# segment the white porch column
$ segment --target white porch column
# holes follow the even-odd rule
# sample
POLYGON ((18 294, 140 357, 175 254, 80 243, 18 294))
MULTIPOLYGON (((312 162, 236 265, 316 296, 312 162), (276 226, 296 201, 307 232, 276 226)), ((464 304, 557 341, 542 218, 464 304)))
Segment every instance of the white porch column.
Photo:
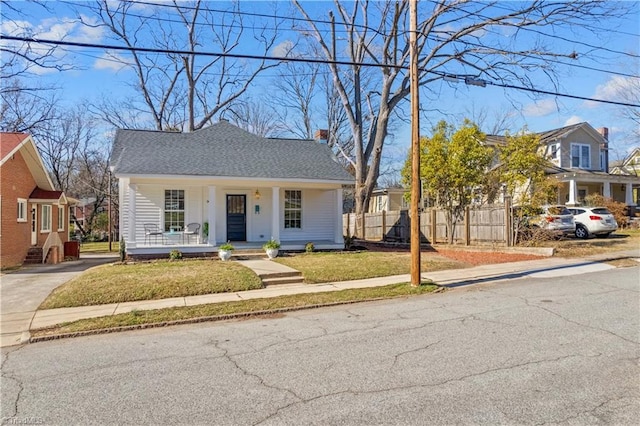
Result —
POLYGON ((569 182, 569 199, 567 203, 566 204, 570 206, 574 206, 578 203, 576 202, 577 188, 577 183, 575 179, 571 179, 569 182))
POLYGON ((271 233, 271 237, 277 241, 280 241, 280 187, 272 187, 272 210, 271 233))
POLYGON ((216 186, 208 186, 208 201, 207 220, 209 224, 208 244, 212 245, 216 245, 216 186))
POLYGON ((137 185, 133 184, 129 184, 128 189, 129 189, 128 200, 128 237, 126 242, 128 247, 135 247, 136 239, 136 201, 137 185))
POLYGON ((336 190, 336 223, 334 237, 334 242, 337 244, 344 242, 343 235, 343 191, 341 187, 336 190))
POLYGON ((603 197, 607 198, 611 198, 611 186, 609 181, 603 183, 603 197))
POLYGON ((625 186, 625 204, 628 206, 634 206, 636 205, 633 200, 632 187, 632 183, 626 183, 625 186))

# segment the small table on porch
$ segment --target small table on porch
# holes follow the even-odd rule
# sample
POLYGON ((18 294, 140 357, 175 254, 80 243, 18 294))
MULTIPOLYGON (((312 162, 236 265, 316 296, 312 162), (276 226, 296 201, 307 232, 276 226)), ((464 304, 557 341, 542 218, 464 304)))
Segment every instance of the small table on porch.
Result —
POLYGON ((170 231, 166 232, 163 233, 164 238, 163 240, 164 244, 169 245, 174 245, 183 244, 184 242, 184 235, 182 231, 171 229, 170 231))

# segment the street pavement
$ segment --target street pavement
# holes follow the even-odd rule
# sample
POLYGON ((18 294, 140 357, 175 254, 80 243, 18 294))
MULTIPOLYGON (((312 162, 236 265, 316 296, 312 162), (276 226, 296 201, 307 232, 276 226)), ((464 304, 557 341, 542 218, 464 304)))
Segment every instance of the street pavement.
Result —
POLYGON ((610 269, 560 277, 522 276, 505 281, 455 287, 446 292, 398 299, 293 312, 268 318, 195 324, 43 342, 2 349, 2 417, 5 424, 99 425, 104 424, 154 424, 269 425, 484 424, 635 425, 640 417, 640 313, 640 267, 610 269))
MULTIPOLYGON (((380 286, 392 284, 410 282, 410 274, 368 279, 308 285, 304 284, 271 286, 266 288, 248 291, 119 303, 81 307, 37 310, 38 306, 55 288, 91 267, 115 260, 117 255, 84 255, 82 260, 55 265, 40 265, 2 276, 2 310, 0 314, 0 347, 30 342, 30 330, 81 319, 120 314, 136 310, 146 310, 243 300, 277 297, 284 295, 321 292, 380 286)), ((472 268, 437 271, 422 274, 423 279, 448 287, 455 287, 494 281, 512 279, 537 274, 548 277, 572 275, 613 268, 601 261, 626 257, 640 258, 640 249, 595 255, 584 259, 572 259, 552 257, 537 260, 483 265, 472 268)), ((283 266, 267 260, 253 260, 244 264, 259 273, 280 272, 283 266)))

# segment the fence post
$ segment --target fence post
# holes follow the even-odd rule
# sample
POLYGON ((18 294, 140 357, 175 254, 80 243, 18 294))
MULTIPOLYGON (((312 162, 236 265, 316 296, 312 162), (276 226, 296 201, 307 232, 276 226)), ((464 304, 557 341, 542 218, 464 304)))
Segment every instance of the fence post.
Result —
POLYGON ((386 231, 387 233, 386 224, 386 210, 383 210, 382 213, 382 236, 381 240, 384 241, 386 241, 386 231))
POLYGON ((511 213, 511 197, 506 196, 504 199, 505 212, 504 210, 505 218, 505 238, 507 246, 509 247, 513 246, 513 227, 511 213))
POLYGON ((366 218, 366 212, 363 212, 362 215, 362 240, 366 240, 365 230, 366 228, 365 224, 366 218))
POLYGON ((464 215, 465 241, 465 245, 469 247, 471 239, 470 232, 471 228, 470 223, 470 207, 466 205, 464 215))
POLYGON ((431 243, 434 244, 437 242, 437 212, 435 208, 431 208, 431 229, 432 239, 431 243))

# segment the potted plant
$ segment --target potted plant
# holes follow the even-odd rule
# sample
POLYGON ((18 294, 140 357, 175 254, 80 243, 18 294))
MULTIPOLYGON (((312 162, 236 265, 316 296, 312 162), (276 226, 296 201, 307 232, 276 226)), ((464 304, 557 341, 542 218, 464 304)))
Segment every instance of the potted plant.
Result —
POLYGON ((273 240, 273 237, 263 244, 263 248, 265 251, 269 259, 273 259, 273 258, 277 257, 280 246, 280 243, 274 239, 273 240))
POLYGON ((225 243, 219 246, 218 253, 219 258, 224 261, 228 260, 231 256, 234 249, 233 245, 232 245, 228 242, 225 243))
POLYGON ((204 241, 204 243, 208 243, 209 227, 209 222, 207 221, 206 220, 203 224, 203 228, 202 232, 204 241))

